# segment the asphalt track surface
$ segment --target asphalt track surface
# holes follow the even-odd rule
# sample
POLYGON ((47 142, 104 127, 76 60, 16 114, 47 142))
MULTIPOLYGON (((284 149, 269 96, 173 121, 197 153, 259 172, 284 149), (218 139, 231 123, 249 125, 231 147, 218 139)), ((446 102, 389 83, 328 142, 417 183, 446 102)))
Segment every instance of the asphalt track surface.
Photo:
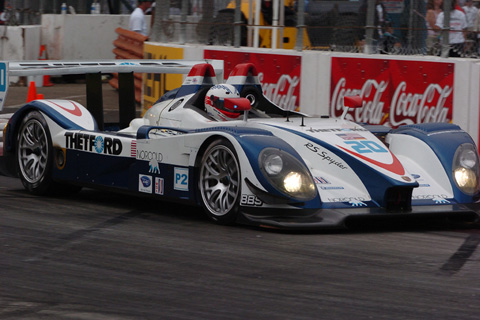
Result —
POLYGON ((0 176, 0 319, 332 319, 480 319, 480 232, 478 225, 419 227, 413 226, 368 228, 345 232, 327 232, 289 233, 241 226, 227 227, 213 224, 196 208, 87 189, 67 198, 36 197, 27 193, 18 179, 0 176))

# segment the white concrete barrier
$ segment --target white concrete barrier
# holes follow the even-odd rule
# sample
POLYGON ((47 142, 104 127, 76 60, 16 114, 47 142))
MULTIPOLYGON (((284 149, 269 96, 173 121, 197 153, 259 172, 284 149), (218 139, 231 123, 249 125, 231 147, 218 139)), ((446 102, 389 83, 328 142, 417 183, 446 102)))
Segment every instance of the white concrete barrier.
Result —
POLYGON ((38 59, 40 49, 41 29, 40 25, 34 25, 30 26, 0 26, 0 60, 34 60, 38 59))
MULTIPOLYGON (((149 42, 150 47, 162 47, 154 53, 157 59, 197 59, 208 58, 225 59, 226 77, 232 64, 243 62, 255 62, 266 85, 265 89, 271 98, 287 104, 296 98, 296 107, 308 114, 334 116, 344 93, 358 93, 363 95, 366 105, 362 111, 350 112, 350 118, 359 121, 365 120, 380 124, 409 123, 413 121, 426 122, 436 120, 456 123, 472 135, 477 144, 479 140, 480 74, 480 62, 474 59, 443 59, 431 56, 404 56, 351 54, 331 52, 282 50, 204 46, 189 44, 181 45, 149 42)), ((0 60, 34 60, 38 58, 40 44, 46 44, 49 59, 76 60, 113 59, 113 42, 116 38, 115 30, 118 26, 128 29, 129 15, 57 15, 42 15, 42 26, 0 27, 0 34, 4 35, 0 41, 0 60)), ((196 32, 187 28, 186 42, 193 41, 196 32)), ((176 23, 174 33, 178 32, 176 23)))
MULTIPOLYGON (((64 15, 44 14, 42 17, 42 44, 47 45, 48 59, 79 60, 84 60, 113 59, 115 57, 112 51, 114 47, 112 42, 118 37, 114 30, 118 27, 128 29, 129 23, 129 15, 102 15, 80 14, 70 14, 64 15)), ((147 24, 149 27, 150 16, 147 16, 147 24)))

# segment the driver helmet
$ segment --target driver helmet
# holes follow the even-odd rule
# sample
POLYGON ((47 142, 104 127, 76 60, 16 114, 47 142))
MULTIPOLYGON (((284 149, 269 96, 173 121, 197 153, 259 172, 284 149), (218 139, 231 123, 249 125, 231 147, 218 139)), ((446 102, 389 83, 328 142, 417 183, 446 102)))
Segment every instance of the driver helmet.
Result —
POLYGON ((238 120, 245 110, 242 106, 245 98, 240 98, 240 95, 238 91, 233 85, 227 84, 219 84, 210 88, 205 97, 205 108, 208 114, 216 120, 221 121, 238 120))

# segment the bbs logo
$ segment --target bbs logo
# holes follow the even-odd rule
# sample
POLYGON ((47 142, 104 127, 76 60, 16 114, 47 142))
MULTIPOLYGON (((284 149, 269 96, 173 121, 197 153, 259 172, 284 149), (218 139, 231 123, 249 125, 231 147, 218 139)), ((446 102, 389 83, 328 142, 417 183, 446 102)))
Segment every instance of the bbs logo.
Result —
POLYGON ((253 195, 248 195, 242 194, 240 202, 240 205, 247 206, 262 206, 263 204, 263 203, 257 196, 253 195))

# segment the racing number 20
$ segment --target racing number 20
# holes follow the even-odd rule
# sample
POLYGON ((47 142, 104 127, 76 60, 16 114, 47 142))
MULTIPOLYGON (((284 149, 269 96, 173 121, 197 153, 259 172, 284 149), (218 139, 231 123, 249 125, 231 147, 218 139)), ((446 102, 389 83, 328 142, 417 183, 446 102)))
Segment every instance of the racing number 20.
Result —
POLYGON ((373 141, 369 141, 365 140, 367 141, 345 141, 344 143, 349 145, 357 152, 361 154, 362 153, 383 153, 388 152, 388 151, 377 143, 373 141))

